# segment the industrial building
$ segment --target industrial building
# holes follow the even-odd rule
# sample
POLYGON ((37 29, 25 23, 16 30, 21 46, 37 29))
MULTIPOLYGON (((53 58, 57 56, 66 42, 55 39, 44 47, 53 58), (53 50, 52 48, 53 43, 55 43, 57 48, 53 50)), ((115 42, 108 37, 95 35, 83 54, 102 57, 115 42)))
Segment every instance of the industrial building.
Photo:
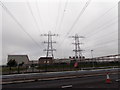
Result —
POLYGON ((66 58, 62 58, 64 59, 54 59, 54 63, 70 63, 70 59, 66 58))
POLYGON ((39 64, 53 64, 54 62, 54 61, 53 57, 40 57, 38 61, 39 61, 39 64))
POLYGON ((8 60, 7 58, 8 62, 11 60, 15 60, 17 63, 18 64, 22 63, 23 61, 25 65, 26 63, 26 65, 29 64, 29 60, 28 55, 8 55, 8 60))
POLYGON ((38 65, 38 60, 30 60, 29 63, 29 65, 35 64, 33 65, 38 65))

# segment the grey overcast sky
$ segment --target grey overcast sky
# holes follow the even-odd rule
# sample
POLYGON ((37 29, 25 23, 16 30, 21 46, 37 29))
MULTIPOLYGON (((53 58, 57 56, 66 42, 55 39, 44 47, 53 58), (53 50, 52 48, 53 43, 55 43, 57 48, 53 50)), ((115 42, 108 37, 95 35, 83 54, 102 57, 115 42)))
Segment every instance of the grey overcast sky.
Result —
POLYGON ((28 55, 30 60, 37 60, 41 56, 45 56, 46 52, 42 51, 47 47, 42 42, 48 39, 45 37, 40 36, 41 34, 48 33, 48 31, 51 31, 52 33, 59 34, 59 36, 53 38, 53 41, 57 41, 57 43, 53 45, 57 50, 54 54, 55 58, 67 58, 70 56, 74 56, 74 52, 72 50, 74 49, 74 45, 72 43, 75 41, 71 38, 68 37, 77 34, 81 36, 85 36, 85 38, 84 39, 80 39, 80 42, 85 43, 81 45, 81 48, 86 51, 83 51, 83 55, 87 58, 92 56, 90 50, 94 50, 93 55, 94 57, 101 56, 109 55, 118 53, 118 4, 119 0, 2 0, 2 2, 7 9, 3 8, 0 9, 2 13, 2 17, 0 14, 2 21, 0 23, 2 26, 1 42, 2 44, 2 55, 0 55, 0 59, 3 60, 1 64, 5 64, 7 61, 7 55, 18 54, 16 55, 26 54, 28 55), (82 15, 78 18, 79 13, 84 9, 86 10, 81 14, 82 15), (85 3, 89 1, 89 3, 87 7, 83 8, 87 4, 85 3), (35 41, 35 42, 30 38, 32 37, 35 41), (12 13, 13 17, 10 15, 12 13))

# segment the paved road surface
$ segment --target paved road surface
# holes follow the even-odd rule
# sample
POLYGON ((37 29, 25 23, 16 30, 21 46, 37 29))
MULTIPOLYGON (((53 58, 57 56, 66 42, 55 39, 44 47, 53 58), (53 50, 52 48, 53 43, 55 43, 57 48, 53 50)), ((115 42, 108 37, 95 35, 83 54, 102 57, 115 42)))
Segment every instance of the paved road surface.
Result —
POLYGON ((8 82, 8 81, 12 82, 10 81, 23 80, 34 79, 37 78, 35 79, 39 78, 37 79, 42 78, 46 78, 57 77, 64 76, 62 77, 67 76, 73 76, 78 75, 78 76, 82 75, 80 76, 87 74, 92 74, 101 73, 106 74, 106 72, 111 72, 109 73, 114 72, 118 72, 118 69, 106 69, 104 70, 90 70, 76 71, 72 71, 60 72, 56 72, 42 73, 35 73, 31 74, 33 73, 29 74, 21 74, 7 75, 3 75, 2 78, 3 82, 8 82))
POLYGON ((112 79, 112 83, 109 84, 105 83, 106 77, 106 75, 91 76, 87 77, 76 78, 66 79, 51 80, 45 81, 38 81, 25 83, 9 84, 5 84, 3 85, 3 89, 6 88, 118 88, 119 86, 120 81, 119 83, 118 76, 118 74, 112 74, 111 76, 110 74, 111 81, 112 79), (116 81, 117 79, 118 81, 116 81))

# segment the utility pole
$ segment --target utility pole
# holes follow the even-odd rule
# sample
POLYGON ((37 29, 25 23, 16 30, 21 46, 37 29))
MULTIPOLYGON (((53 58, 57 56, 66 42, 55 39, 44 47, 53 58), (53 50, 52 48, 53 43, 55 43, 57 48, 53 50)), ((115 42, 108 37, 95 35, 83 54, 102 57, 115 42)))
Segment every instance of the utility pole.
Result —
MULTIPOLYGON (((93 50, 91 50, 91 54, 92 58, 93 61, 93 52, 92 54, 93 50)), ((93 62, 93 69, 94 67, 94 61, 91 62, 93 62)))
POLYGON ((75 59, 79 58, 77 57, 82 58, 82 53, 83 49, 82 51, 80 45, 81 44, 83 43, 80 43, 79 38, 85 38, 82 36, 78 36, 78 34, 75 34, 75 36, 70 36, 70 38, 74 38, 75 42, 71 44, 74 44, 75 45, 75 49, 73 50, 75 53, 75 59))
POLYGON ((52 34, 50 30, 48 33, 49 34, 41 34, 41 36, 47 36, 48 38, 47 42, 45 41, 42 43, 47 44, 47 49, 44 49, 44 51, 47 51, 46 57, 52 56, 50 57, 54 58, 53 51, 56 51, 56 49, 53 49, 53 43, 55 43, 57 43, 55 41, 53 42, 52 39, 53 36, 58 36, 58 34, 52 34))

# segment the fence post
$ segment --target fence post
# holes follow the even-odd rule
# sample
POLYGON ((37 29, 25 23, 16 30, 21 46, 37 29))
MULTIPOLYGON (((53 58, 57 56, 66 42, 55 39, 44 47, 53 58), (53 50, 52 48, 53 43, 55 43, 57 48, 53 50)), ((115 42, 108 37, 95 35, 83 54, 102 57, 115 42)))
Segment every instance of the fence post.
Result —
POLYGON ((19 63, 18 66, 18 75, 20 73, 19 68, 19 63))
POLYGON ((11 65, 9 68, 9 74, 11 74, 11 65))

